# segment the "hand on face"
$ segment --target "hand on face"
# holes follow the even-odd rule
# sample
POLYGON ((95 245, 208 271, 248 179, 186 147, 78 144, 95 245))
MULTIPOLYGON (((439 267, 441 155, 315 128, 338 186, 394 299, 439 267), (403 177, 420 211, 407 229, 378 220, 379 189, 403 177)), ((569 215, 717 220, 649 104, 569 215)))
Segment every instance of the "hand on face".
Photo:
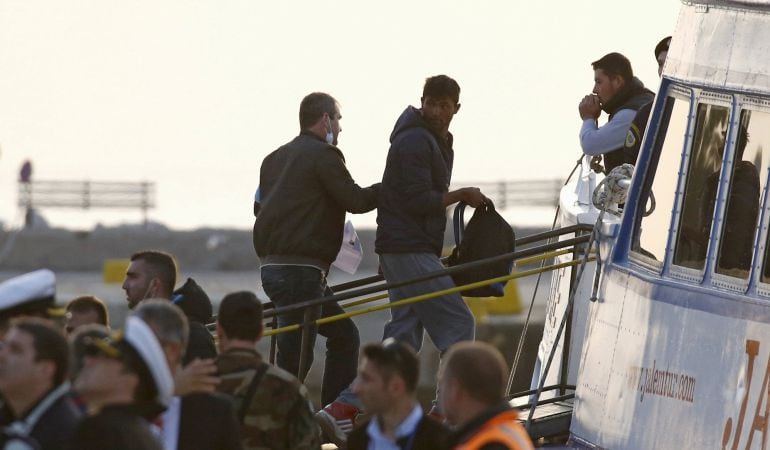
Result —
POLYGON ((582 120, 589 119, 596 119, 600 116, 601 110, 601 106, 600 101, 598 96, 590 94, 584 97, 580 102, 578 107, 580 116, 582 120))

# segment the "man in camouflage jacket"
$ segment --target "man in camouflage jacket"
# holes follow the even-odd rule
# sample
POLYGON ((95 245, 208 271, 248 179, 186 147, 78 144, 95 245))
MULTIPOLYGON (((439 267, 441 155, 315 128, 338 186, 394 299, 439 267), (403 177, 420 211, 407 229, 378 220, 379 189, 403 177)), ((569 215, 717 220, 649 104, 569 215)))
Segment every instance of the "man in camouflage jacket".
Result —
POLYGON ((232 397, 241 426, 241 437, 244 450, 279 449, 303 450, 320 449, 320 430, 314 419, 313 410, 305 386, 289 373, 263 361, 255 346, 262 333, 262 305, 253 293, 244 291, 229 294, 221 301, 217 322, 217 333, 220 352, 216 362, 221 380, 217 390, 232 397))

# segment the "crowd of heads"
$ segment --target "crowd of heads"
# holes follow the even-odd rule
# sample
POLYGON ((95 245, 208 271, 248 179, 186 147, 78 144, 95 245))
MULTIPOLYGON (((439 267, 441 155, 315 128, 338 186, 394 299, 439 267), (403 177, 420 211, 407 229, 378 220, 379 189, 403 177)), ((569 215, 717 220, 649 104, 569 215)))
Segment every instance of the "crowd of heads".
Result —
MULTIPOLYGON (((13 414, 21 415, 48 393, 69 382, 87 414, 113 403, 134 404, 149 421, 166 407, 174 390, 175 377, 183 371, 182 360, 189 338, 189 321, 183 310, 171 301, 176 274, 176 264, 171 256, 162 252, 146 251, 133 254, 123 285, 130 313, 121 329, 113 330, 105 302, 92 295, 75 297, 64 307, 62 316, 57 319, 50 289, 39 290, 47 301, 32 300, 37 309, 16 306, 12 314, 6 314, 6 328, 0 348, 0 393, 13 414)), ((408 345, 390 339, 380 343, 370 343, 361 348, 358 375, 352 387, 371 415, 415 402, 420 371, 418 356, 408 345)), ((441 378, 442 400, 446 402, 447 419, 460 422, 464 416, 452 413, 452 406, 469 411, 467 398, 486 406, 502 401, 506 370, 498 351, 482 344, 468 343, 453 347, 446 356, 441 378)), ((219 304, 215 332, 220 351, 232 345, 254 346, 263 334, 263 305, 253 292, 240 291, 225 295, 219 304)))

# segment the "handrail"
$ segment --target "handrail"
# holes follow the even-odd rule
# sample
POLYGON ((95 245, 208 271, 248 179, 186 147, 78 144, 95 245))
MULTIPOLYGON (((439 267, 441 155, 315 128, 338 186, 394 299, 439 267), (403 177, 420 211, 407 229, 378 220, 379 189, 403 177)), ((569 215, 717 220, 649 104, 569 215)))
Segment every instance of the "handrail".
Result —
MULTIPOLYGON (((590 232, 592 229, 592 225, 582 224, 568 226, 560 229, 551 230, 526 236, 515 240, 515 244, 517 247, 563 235, 581 231, 590 232)), ((336 293, 372 284, 384 280, 383 275, 379 274, 355 280, 330 286, 331 290, 336 293)), ((274 309, 272 302, 267 302, 263 305, 265 309, 274 309)))
MULTIPOLYGON (((529 257, 521 258, 514 261, 517 266, 522 266, 531 264, 535 262, 552 258, 571 253, 575 250, 571 248, 570 248, 560 250, 541 254, 529 257)), ((349 302, 339 305, 344 309, 384 299, 388 297, 388 292, 349 302)), ((206 325, 208 329, 213 332, 215 324, 211 323, 206 325)))
MULTIPOLYGON (((573 252, 572 248, 551 252, 549 252, 531 257, 523 258, 513 261, 518 266, 522 266, 531 264, 535 262, 556 257, 573 252)), ((369 297, 362 299, 339 305, 344 309, 382 299, 389 297, 387 293, 369 297)))
MULTIPOLYGON (((582 262, 578 260, 566 262, 521 272, 477 282, 451 288, 411 297, 397 301, 325 317, 307 323, 303 323, 286 326, 264 332, 263 336, 270 336, 286 332, 295 331, 309 325, 320 325, 361 315, 386 309, 403 306, 428 300, 445 295, 469 289, 472 289, 527 276, 542 272, 556 270, 577 265, 582 262)), ((587 261, 593 261, 596 257, 590 257, 587 261)))
MULTIPOLYGON (((504 397, 509 401, 513 400, 513 399, 522 397, 529 396, 537 392, 537 389, 532 389, 530 390, 517 392, 509 396, 504 397)), ((555 384, 544 387, 543 390, 545 392, 558 389, 575 390, 577 386, 573 385, 569 385, 555 384)))
MULTIPOLYGON (((297 311, 331 302, 344 300, 390 289, 418 283, 501 261, 508 261, 538 254, 542 252, 560 249, 589 242, 589 234, 575 238, 567 239, 544 245, 532 247, 486 259, 463 264, 434 272, 418 277, 394 283, 385 283, 340 294, 334 294, 295 304, 265 311, 264 318, 268 318, 273 316, 297 311)), ((569 226, 557 233, 546 237, 552 237, 576 231, 582 231, 586 228, 582 226, 569 226)), ((546 235, 551 233, 546 232, 539 235, 546 235)), ((529 239, 526 243, 535 242, 529 239)))

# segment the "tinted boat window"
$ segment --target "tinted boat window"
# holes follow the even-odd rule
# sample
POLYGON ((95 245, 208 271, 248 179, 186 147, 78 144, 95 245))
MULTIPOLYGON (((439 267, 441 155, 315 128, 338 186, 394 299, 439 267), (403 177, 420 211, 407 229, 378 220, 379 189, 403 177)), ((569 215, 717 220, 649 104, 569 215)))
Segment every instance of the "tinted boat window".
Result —
MULTIPOLYGON (((741 122, 746 131, 746 148, 744 156, 746 160, 746 155, 755 155, 752 161, 756 167, 761 168, 759 175, 762 190, 764 190, 770 162, 770 113, 755 111, 744 111, 745 117, 742 113, 741 122), (761 160, 761 164, 756 163, 761 160), (744 117, 746 118, 744 125, 744 117)), ((770 232, 768 235, 768 242, 766 242, 761 281, 766 283, 770 283, 770 232)))
POLYGON ((637 224, 634 234, 632 250, 661 262, 664 260, 668 234, 678 177, 680 163, 687 127, 690 102, 668 96, 655 143, 655 154, 659 155, 658 161, 653 160, 647 173, 644 190, 639 208, 646 210, 637 212, 637 224))
POLYGON ((674 264, 695 269, 704 269, 714 209, 714 203, 722 162, 729 120, 729 107, 706 104, 698 104, 693 143, 690 156, 679 227, 679 231, 674 252, 674 264))
POLYGON ((770 143, 767 136, 770 131, 770 114, 755 111, 745 110, 741 114, 741 118, 736 140, 734 161, 723 228, 722 232, 718 257, 717 272, 736 277, 747 279, 751 265, 754 241, 758 223, 760 194, 765 186, 768 160, 763 158, 764 150, 770 143))

